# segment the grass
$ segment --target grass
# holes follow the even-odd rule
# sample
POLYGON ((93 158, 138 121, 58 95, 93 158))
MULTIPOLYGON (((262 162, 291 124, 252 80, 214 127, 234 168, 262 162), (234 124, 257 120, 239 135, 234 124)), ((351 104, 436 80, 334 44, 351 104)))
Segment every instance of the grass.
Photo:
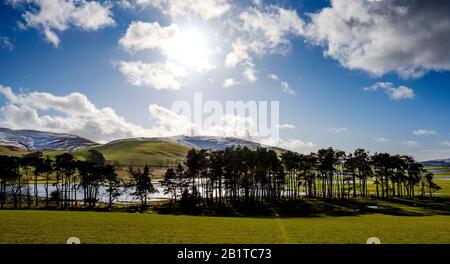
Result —
MULTIPOLYGON (((84 160, 87 152, 90 149, 96 149, 104 155, 105 159, 113 163, 125 165, 130 165, 143 166, 146 164, 156 166, 160 166, 165 165, 169 162, 177 162, 185 159, 189 148, 185 146, 171 142, 163 141, 155 139, 151 141, 125 141, 91 147, 82 148, 72 152, 75 158, 80 160, 84 160)), ((50 151, 44 151, 44 155, 53 158, 57 155, 61 154, 65 151, 57 150, 50 151)))
POLYGON ((189 148, 185 146, 170 142, 156 141, 149 141, 141 142, 137 141, 125 142, 121 142, 113 144, 109 144, 96 147, 105 157, 108 161, 115 161, 124 164, 144 165, 147 163, 152 162, 148 165, 162 165, 168 161, 179 160, 184 160, 188 152, 189 148))
POLYGON ((4 146, 0 145, 0 155, 12 156, 19 157, 29 153, 27 150, 10 146, 4 146))
POLYGON ((256 243, 365 243, 368 237, 376 236, 380 238, 382 243, 450 243, 450 216, 443 216, 407 217, 383 215, 378 214, 346 217, 294 218, 252 218, 185 216, 150 214, 57 211, 13 210, 0 211, 0 243, 64 243, 68 237, 74 236, 80 238, 82 243, 256 243))

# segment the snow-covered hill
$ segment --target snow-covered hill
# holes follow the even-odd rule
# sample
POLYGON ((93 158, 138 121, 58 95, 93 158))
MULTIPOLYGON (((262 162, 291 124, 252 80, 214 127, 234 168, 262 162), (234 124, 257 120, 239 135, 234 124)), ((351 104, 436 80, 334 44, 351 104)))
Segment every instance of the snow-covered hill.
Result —
POLYGON ((138 141, 142 142, 157 141, 167 141, 182 145, 190 148, 216 150, 223 150, 227 147, 235 146, 246 147, 254 150, 258 147, 263 147, 274 150, 278 152, 284 152, 285 150, 277 147, 262 145, 259 143, 248 140, 238 138, 230 137, 199 136, 186 136, 181 136, 165 137, 143 138, 142 137, 136 138, 132 138, 117 140, 107 143, 108 144, 116 144, 122 142, 134 142, 138 141))
POLYGON ((6 128, 0 128, 0 145, 16 147, 29 150, 61 149, 64 150, 75 150, 81 147, 96 145, 98 144, 89 140, 75 135, 55 133, 31 130, 14 130, 6 128))
MULTIPOLYGON (((11 146, 28 150, 48 150, 59 149, 72 151, 82 147, 89 146, 100 145, 87 139, 74 135, 31 130, 15 130, 4 128, 0 128, 0 145, 7 146, 11 146)), ((142 138, 142 137, 123 139, 112 141, 105 145, 112 145, 123 142, 136 142, 163 141, 170 142, 191 148, 215 150, 223 150, 227 147, 236 146, 247 147, 254 150, 258 147, 263 147, 274 150, 278 152, 284 152, 285 150, 275 147, 263 145, 259 143, 248 140, 230 137, 196 136, 174 136, 172 137, 164 137, 142 138)))
POLYGON ((201 136, 177 136, 173 137, 169 137, 168 140, 193 148, 215 150, 222 150, 227 147, 236 146, 247 147, 251 149, 255 149, 261 146, 261 144, 247 140, 238 138, 228 137, 223 137, 201 136))

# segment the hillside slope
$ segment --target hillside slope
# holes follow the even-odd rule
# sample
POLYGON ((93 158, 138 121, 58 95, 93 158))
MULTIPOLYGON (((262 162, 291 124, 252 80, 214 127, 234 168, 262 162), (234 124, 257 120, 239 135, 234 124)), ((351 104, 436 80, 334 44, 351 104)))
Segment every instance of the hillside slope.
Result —
POLYGON ((124 165, 137 165, 142 166, 146 164, 154 166, 163 166, 176 164, 185 159, 188 151, 193 148, 199 149, 222 150, 228 147, 235 146, 247 147, 254 150, 259 147, 264 147, 274 150, 279 153, 286 151, 279 148, 268 146, 264 146, 256 142, 248 140, 230 137, 192 136, 159 137, 151 138, 133 138, 117 140, 101 145, 75 135, 54 133, 41 131, 25 130, 13 130, 5 128, 0 128, 0 154, 19 156, 23 155, 32 151, 42 151, 45 156, 54 157, 65 152, 70 152, 78 159, 83 159, 89 149, 95 149, 101 152, 108 161, 124 165))
POLYGON ((58 149, 72 151, 82 147, 98 145, 97 143, 81 137, 74 135, 31 130, 14 130, 6 128, 0 128, 0 145, 5 146, 9 146, 29 150, 44 150, 49 149, 53 150, 58 149))
POLYGON ((147 164, 156 166, 169 165, 178 161, 184 160, 190 148, 186 146, 172 142, 158 139, 150 139, 145 141, 135 140, 113 142, 93 148, 100 151, 105 157, 109 161, 130 165, 132 164, 137 165, 142 165, 147 164))
POLYGON ((446 166, 450 166, 450 158, 448 159, 441 159, 425 161, 421 162, 422 165, 427 166, 440 166, 444 167, 446 166))

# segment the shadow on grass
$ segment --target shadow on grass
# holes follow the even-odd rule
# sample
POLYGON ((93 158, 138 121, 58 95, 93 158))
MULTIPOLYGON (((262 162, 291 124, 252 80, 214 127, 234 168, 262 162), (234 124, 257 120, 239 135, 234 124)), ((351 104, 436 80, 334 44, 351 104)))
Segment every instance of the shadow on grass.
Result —
POLYGON ((419 216, 442 215, 450 215, 450 199, 436 198, 434 199, 416 199, 412 200, 394 199, 381 200, 379 199, 315 199, 293 200, 287 200, 268 203, 243 202, 223 203, 219 204, 215 203, 199 203, 192 205, 188 208, 179 203, 170 203, 160 204, 154 207, 157 212, 163 214, 180 214, 195 215, 218 216, 239 216, 262 217, 297 217, 354 216, 370 214, 379 214, 397 216, 419 216))
POLYGON ((189 215, 243 217, 265 217, 269 218, 278 217, 322 217, 331 216, 335 217, 344 216, 355 216, 371 214, 377 214, 397 216, 420 216, 443 215, 450 215, 450 198, 417 198, 412 200, 395 198, 387 199, 364 198, 352 199, 341 199, 307 198, 309 199, 291 200, 283 200, 269 203, 255 202, 245 202, 241 201, 225 203, 216 203, 214 202, 204 203, 192 200, 186 203, 176 202, 154 202, 150 206, 144 207, 136 205, 116 205, 111 208, 103 206, 94 208, 76 207, 63 208, 57 207, 17 208, 19 209, 7 208, 3 208, 3 210, 30 210, 81 211, 144 213, 151 213, 156 212, 161 214, 184 215, 189 215))

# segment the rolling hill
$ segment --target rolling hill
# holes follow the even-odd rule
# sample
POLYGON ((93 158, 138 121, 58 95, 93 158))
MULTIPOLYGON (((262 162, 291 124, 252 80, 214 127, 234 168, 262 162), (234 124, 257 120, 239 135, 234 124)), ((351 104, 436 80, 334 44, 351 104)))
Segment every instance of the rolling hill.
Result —
POLYGON ((12 146, 4 146, 0 145, 0 155, 15 156, 21 156, 26 154, 30 152, 29 151, 25 149, 21 148, 19 148, 12 146))
POLYGON ((0 128, 0 145, 13 147, 32 151, 51 150, 59 149, 61 150, 72 151, 84 147, 97 145, 97 143, 78 136, 69 134, 55 133, 31 130, 14 130, 6 128, 0 128))
POLYGON ((45 156, 53 157, 64 152, 70 152, 78 159, 83 159, 89 149, 96 149, 102 153, 108 161, 125 165, 136 165, 141 166, 146 164, 154 166, 163 166, 177 163, 184 159, 189 149, 194 148, 199 149, 222 150, 227 147, 236 146, 247 147, 254 150, 258 147, 265 147, 274 150, 279 153, 287 151, 283 149, 269 146, 264 146, 258 143, 248 140, 230 137, 192 136, 159 137, 151 138, 133 138, 117 140, 101 145, 86 139, 74 135, 66 134, 50 133, 41 131, 25 130, 13 130, 4 128, 0 128, 0 154, 20 156, 33 151, 42 151, 45 156))
POLYGON ((450 158, 446 159, 440 159, 425 161, 421 162, 422 165, 427 166, 440 166, 444 167, 446 166, 450 166, 450 158))

